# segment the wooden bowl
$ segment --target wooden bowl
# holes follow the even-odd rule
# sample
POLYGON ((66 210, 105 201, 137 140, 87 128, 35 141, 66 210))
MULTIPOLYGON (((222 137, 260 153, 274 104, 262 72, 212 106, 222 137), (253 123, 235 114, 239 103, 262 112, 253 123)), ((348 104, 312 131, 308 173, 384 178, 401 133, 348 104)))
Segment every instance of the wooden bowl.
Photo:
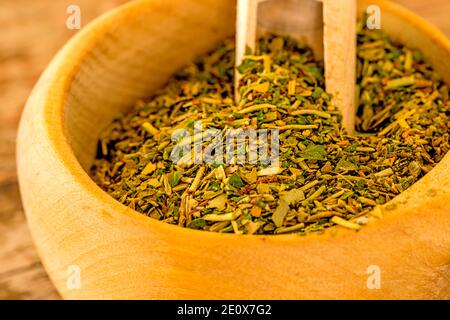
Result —
MULTIPOLYGON (((229 0, 155 0, 132 2, 100 18, 85 28, 60 51, 38 82, 28 102, 21 121, 18 143, 18 163, 21 193, 30 228, 44 265, 56 287, 64 298, 237 299, 275 299, 450 298, 450 221, 449 217, 450 185, 450 155, 446 156, 431 172, 391 202, 382 219, 373 219, 359 233, 336 227, 322 235, 237 236, 185 229, 148 218, 120 204, 99 188, 86 173, 93 161, 99 132, 121 111, 125 111, 139 98, 147 95, 162 85, 175 70, 187 63, 196 55, 213 48, 216 42, 234 34, 234 3, 229 0), (78 289, 69 285, 74 266, 79 266, 82 286, 78 289)), ((438 30, 420 18, 389 1, 374 1, 382 10, 382 28, 393 38, 413 48, 420 48, 427 59, 450 85, 450 43, 438 30)), ((374 2, 359 1, 361 11, 374 2)))

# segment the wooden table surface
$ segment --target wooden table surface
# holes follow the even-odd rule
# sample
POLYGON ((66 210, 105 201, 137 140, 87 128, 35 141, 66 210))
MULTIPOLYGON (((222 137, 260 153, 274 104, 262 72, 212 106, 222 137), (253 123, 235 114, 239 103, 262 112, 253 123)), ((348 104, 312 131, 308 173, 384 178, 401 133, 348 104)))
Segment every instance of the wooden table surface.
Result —
MULTIPOLYGON (((21 111, 30 92, 39 75, 63 43, 77 32, 66 28, 65 23, 67 18, 66 9, 70 4, 76 3, 81 9, 82 27, 90 20, 113 7, 125 2, 127 0, 79 0, 75 1, 59 0, 18 0, 12 1, 0 0, 0 299, 59 299, 59 296, 47 276, 40 261, 30 235, 22 208, 18 189, 15 162, 15 137, 21 111)), ((450 0, 395 0, 426 18, 441 29, 450 38, 450 0)))

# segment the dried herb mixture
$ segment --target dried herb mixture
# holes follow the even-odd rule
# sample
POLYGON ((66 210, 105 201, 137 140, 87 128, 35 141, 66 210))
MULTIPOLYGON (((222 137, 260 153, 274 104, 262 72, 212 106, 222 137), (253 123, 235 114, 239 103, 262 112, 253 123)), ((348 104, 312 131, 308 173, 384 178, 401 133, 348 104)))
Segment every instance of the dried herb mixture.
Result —
MULTIPOLYGON (((268 35, 260 39, 257 51, 246 57, 238 69, 241 74, 240 100, 237 106, 233 100, 234 41, 227 40, 214 50, 180 71, 150 101, 139 101, 131 113, 117 118, 104 132, 99 142, 98 158, 93 165, 91 174, 96 183, 120 202, 150 217, 180 226, 211 231, 252 234, 310 233, 336 224, 356 230, 367 221, 364 216, 376 207, 385 203, 409 187, 433 168, 449 150, 449 89, 423 59, 420 52, 392 42, 382 32, 367 30, 358 24, 357 71, 357 135, 347 135, 341 124, 339 114, 325 90, 322 63, 314 59, 313 52, 306 46, 286 37, 268 35), (278 169, 266 168, 258 164, 196 163, 189 162, 175 163, 169 157, 175 145, 171 138, 173 131, 182 128, 194 134, 194 122, 202 120, 203 129, 214 128, 224 132, 234 128, 279 129, 280 165, 278 169)), ((235 153, 247 151, 243 144, 235 153)))

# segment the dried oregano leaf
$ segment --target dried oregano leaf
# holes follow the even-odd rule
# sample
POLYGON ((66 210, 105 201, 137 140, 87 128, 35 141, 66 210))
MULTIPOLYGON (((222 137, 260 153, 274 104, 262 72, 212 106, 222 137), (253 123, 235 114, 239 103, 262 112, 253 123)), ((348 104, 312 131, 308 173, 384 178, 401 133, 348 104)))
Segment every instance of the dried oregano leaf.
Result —
POLYGON ((322 145, 309 145, 304 152, 299 153, 299 157, 310 160, 326 160, 326 157, 327 153, 324 146, 322 145))

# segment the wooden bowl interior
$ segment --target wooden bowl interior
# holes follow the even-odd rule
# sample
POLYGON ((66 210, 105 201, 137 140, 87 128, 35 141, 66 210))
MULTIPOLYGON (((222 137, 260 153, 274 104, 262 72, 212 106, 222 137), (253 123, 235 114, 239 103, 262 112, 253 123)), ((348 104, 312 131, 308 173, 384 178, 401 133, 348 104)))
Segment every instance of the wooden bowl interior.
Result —
POLYGON ((95 37, 95 41, 78 64, 69 88, 64 107, 64 132, 77 158, 85 170, 89 170, 95 156, 99 133, 119 114, 128 111, 138 99, 149 95, 156 89, 162 86, 175 71, 192 61, 193 57, 212 49, 220 40, 233 35, 235 10, 230 1, 222 0, 200 1, 189 0, 187 1, 161 1, 158 7, 148 7, 141 10, 134 10, 132 6, 127 10, 123 10, 125 14, 117 15, 117 20, 111 29, 97 31, 105 33, 100 37, 95 37))

